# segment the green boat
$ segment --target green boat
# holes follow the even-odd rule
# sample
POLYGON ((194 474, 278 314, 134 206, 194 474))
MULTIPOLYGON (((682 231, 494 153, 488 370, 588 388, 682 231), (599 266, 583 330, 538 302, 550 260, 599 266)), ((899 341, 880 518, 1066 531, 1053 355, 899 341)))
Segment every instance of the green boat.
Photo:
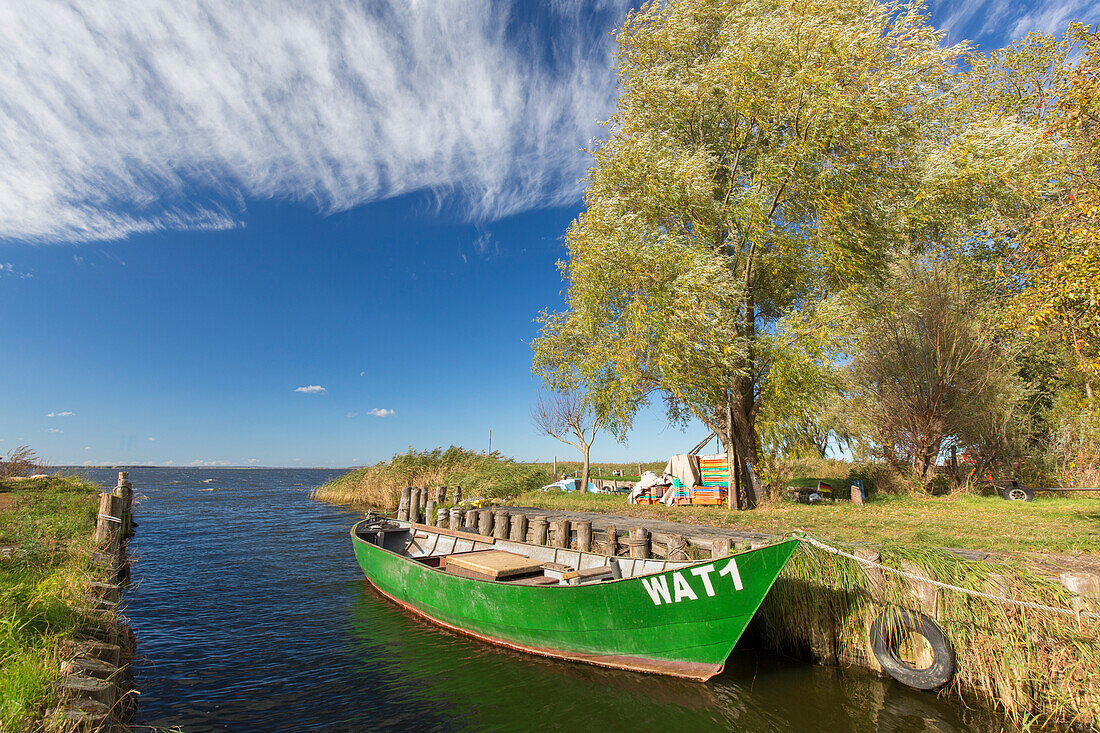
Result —
POLYGON ((390 600, 436 624, 495 644, 530 653, 622 669, 663 674, 703 681, 721 672, 731 651, 799 542, 790 540, 717 559, 694 562, 670 562, 659 559, 610 558, 604 555, 498 539, 401 521, 369 519, 351 529, 355 555, 369 582, 390 600))

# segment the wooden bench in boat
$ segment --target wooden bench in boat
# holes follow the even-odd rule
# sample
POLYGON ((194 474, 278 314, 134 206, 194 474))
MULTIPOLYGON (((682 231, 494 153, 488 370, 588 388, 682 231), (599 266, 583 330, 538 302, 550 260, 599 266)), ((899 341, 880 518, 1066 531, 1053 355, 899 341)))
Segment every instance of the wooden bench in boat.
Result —
POLYGON ((450 555, 446 557, 444 565, 446 572, 472 578, 494 580, 503 580, 541 572, 542 563, 519 554, 500 550, 483 550, 450 555))

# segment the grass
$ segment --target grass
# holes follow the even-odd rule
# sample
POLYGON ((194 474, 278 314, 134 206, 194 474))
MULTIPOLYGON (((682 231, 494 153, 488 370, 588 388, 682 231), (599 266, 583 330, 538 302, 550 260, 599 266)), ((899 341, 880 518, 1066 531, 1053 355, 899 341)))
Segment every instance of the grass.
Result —
POLYGON ((0 481, 0 547, 4 548, 0 563, 0 731, 42 730, 52 684, 60 677, 60 643, 88 625, 79 612, 85 582, 104 579, 102 570, 92 566, 87 554, 92 549, 97 503, 97 487, 79 478, 56 476, 32 481, 0 481))
POLYGON ((445 450, 439 448, 429 451, 410 451, 375 465, 354 470, 323 485, 312 493, 314 498, 335 503, 367 505, 391 511, 397 507, 400 490, 406 486, 429 487, 438 485, 461 486, 466 497, 504 497, 518 494, 548 484, 551 480, 549 464, 518 463, 495 452, 486 454, 452 446, 445 450))
MULTIPOLYGON (((857 650, 862 658, 873 658, 868 645, 868 627, 875 614, 892 607, 914 608, 934 616, 951 641, 957 657, 957 672, 949 687, 955 692, 972 700, 975 695, 1019 723, 1033 721, 1094 727, 1100 722, 1100 680, 1095 673, 1100 667, 1100 624, 1074 617, 1006 605, 954 591, 939 590, 934 609, 922 608, 908 580, 884 573, 876 592, 871 579, 857 563, 802 545, 784 570, 757 617, 766 637, 780 650, 800 652, 813 648, 818 656, 838 653, 843 663, 846 651, 857 650)), ((1055 581, 1009 559, 969 562, 938 548, 890 544, 880 547, 883 565, 909 570, 957 586, 1068 609, 1072 595, 1055 581)))
POLYGON ((805 505, 783 500, 745 513, 720 507, 698 506, 628 505, 624 496, 532 491, 514 498, 515 504, 550 509, 589 511, 653 519, 661 519, 710 526, 737 528, 779 535, 798 529, 836 541, 939 546, 1002 552, 1100 553, 1100 498, 1039 497, 1033 502, 1009 502, 997 497, 967 496, 929 497, 925 496, 891 495, 874 497, 861 507, 846 503, 805 505))

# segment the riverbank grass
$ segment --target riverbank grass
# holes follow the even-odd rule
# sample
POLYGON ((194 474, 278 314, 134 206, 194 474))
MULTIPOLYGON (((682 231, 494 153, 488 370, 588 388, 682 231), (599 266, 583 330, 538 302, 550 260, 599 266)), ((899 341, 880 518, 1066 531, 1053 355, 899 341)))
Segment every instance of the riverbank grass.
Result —
POLYGON ((89 580, 102 580, 89 560, 97 510, 95 485, 76 477, 55 476, 47 478, 17 481, 0 479, 0 617, 0 730, 42 729, 52 684, 60 677, 60 642, 74 635, 83 623, 79 613, 81 589, 89 580))
POLYGON ((778 535, 797 530, 843 542, 950 547, 998 552, 1037 552, 1100 554, 1100 498, 1039 497, 1033 502, 1010 502, 997 497, 967 496, 938 497, 899 495, 876 496, 863 506, 846 503, 805 505, 786 501, 745 512, 709 506, 630 505, 622 495, 611 495, 532 491, 516 497, 512 504, 547 509, 595 512, 737 529, 778 535))

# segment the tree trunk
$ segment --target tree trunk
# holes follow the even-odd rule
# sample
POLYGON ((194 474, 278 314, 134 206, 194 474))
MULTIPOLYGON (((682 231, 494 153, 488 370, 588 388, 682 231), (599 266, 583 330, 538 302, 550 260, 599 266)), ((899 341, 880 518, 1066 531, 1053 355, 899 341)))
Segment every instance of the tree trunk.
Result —
POLYGON ((584 445, 583 456, 583 464, 579 489, 580 493, 587 493, 590 473, 590 445, 582 443, 584 445))

